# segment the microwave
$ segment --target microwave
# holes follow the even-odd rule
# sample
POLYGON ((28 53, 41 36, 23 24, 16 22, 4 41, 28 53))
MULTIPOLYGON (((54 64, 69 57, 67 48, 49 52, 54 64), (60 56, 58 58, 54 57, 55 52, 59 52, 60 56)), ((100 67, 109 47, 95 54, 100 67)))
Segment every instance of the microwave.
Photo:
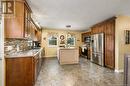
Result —
POLYGON ((91 36, 87 36, 85 37, 84 38, 84 42, 86 43, 90 43, 91 41, 91 36))

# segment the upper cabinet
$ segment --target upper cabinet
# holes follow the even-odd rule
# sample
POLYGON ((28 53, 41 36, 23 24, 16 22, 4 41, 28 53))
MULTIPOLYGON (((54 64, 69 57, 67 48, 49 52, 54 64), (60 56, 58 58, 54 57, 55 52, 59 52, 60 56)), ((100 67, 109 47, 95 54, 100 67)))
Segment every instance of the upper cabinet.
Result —
POLYGON ((25 6, 24 2, 16 1, 15 2, 14 8, 14 12, 13 16, 5 16, 4 18, 4 22, 5 34, 5 38, 21 38, 25 37, 24 30, 24 4, 25 6))
POLYGON ((33 21, 31 18, 31 11, 28 6, 29 5, 24 5, 24 27, 25 33, 24 31, 25 35, 24 33, 25 38, 30 37, 32 37, 32 33, 34 35, 33 33, 35 33, 31 31, 35 31, 31 29, 34 29, 33 26, 32 20, 33 21))
POLYGON ((14 15, 10 17, 5 17, 4 20, 5 36, 5 38, 19 38, 21 39, 26 38, 30 38, 34 39, 35 37, 34 38, 35 34, 35 30, 36 30, 38 29, 36 25, 32 19, 31 16, 32 11, 31 10, 29 6, 26 1, 27 0, 15 0, 14 3, 15 1, 14 8, 14 15))
POLYGON ((89 32, 82 33, 82 42, 85 42, 85 38, 86 36, 90 36, 91 35, 91 31, 87 31, 89 32))
POLYGON ((37 35, 38 41, 41 41, 41 35, 42 35, 41 31, 37 31, 37 35))
POLYGON ((35 37, 34 41, 41 41, 41 35, 42 35, 41 31, 37 30, 35 30, 35 37))
POLYGON ((96 25, 97 26, 93 26, 91 29, 91 34, 103 33, 104 31, 104 25, 96 25))

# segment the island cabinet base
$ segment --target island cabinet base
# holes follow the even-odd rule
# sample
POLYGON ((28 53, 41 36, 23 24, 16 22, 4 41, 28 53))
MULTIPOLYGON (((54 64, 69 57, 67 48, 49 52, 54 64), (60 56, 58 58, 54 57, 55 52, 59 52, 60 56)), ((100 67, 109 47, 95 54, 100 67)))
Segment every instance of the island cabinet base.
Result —
POLYGON ((70 49, 72 48, 68 49, 70 48, 60 48, 62 49, 59 48, 57 52, 57 56, 60 64, 78 64, 79 62, 79 50, 75 48, 70 49))

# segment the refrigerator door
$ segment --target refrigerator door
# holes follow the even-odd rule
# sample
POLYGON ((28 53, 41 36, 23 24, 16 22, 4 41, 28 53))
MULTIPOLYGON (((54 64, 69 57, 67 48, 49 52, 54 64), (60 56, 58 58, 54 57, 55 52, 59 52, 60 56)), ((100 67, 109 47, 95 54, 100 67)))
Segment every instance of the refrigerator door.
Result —
POLYGON ((99 61, 98 64, 102 66, 104 66, 104 55, 101 53, 99 53, 98 56, 99 61))
POLYGON ((93 51, 92 56, 92 60, 91 61, 102 66, 104 66, 103 55, 104 54, 98 53, 94 53, 93 51))
POLYGON ((97 52, 102 53, 104 53, 104 34, 102 33, 100 34, 98 34, 97 49, 97 52))
POLYGON ((103 66, 104 66, 104 35, 105 34, 102 33, 98 34, 98 51, 96 51, 100 54, 98 54, 99 60, 99 64, 103 66))
POLYGON ((95 34, 91 36, 91 50, 92 48, 91 55, 91 61, 94 62, 96 58, 96 54, 93 54, 97 52, 97 36, 96 38, 97 34, 95 34))
POLYGON ((91 61, 97 64, 99 63, 98 54, 93 52, 92 53, 92 60, 91 61))
POLYGON ((98 48, 97 49, 98 45, 98 42, 97 44, 98 39, 98 35, 96 34, 94 35, 92 35, 92 43, 91 41, 92 45, 91 43, 92 47, 92 52, 97 52, 98 48))
POLYGON ((104 66, 104 34, 102 33, 100 34, 98 34, 92 35, 92 40, 91 44, 92 50, 91 57, 91 61, 97 64, 104 66))

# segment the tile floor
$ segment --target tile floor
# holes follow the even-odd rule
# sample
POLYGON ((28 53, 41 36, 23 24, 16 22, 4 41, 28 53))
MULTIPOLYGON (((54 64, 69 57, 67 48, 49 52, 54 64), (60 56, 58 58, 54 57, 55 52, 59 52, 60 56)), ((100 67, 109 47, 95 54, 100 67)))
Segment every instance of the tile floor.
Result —
POLYGON ((41 70, 35 86, 123 86, 123 73, 116 73, 112 70, 105 68, 90 62, 89 60, 82 58, 80 58, 80 63, 76 65, 59 65, 59 64, 56 58, 48 58, 50 59, 45 59, 41 70))

